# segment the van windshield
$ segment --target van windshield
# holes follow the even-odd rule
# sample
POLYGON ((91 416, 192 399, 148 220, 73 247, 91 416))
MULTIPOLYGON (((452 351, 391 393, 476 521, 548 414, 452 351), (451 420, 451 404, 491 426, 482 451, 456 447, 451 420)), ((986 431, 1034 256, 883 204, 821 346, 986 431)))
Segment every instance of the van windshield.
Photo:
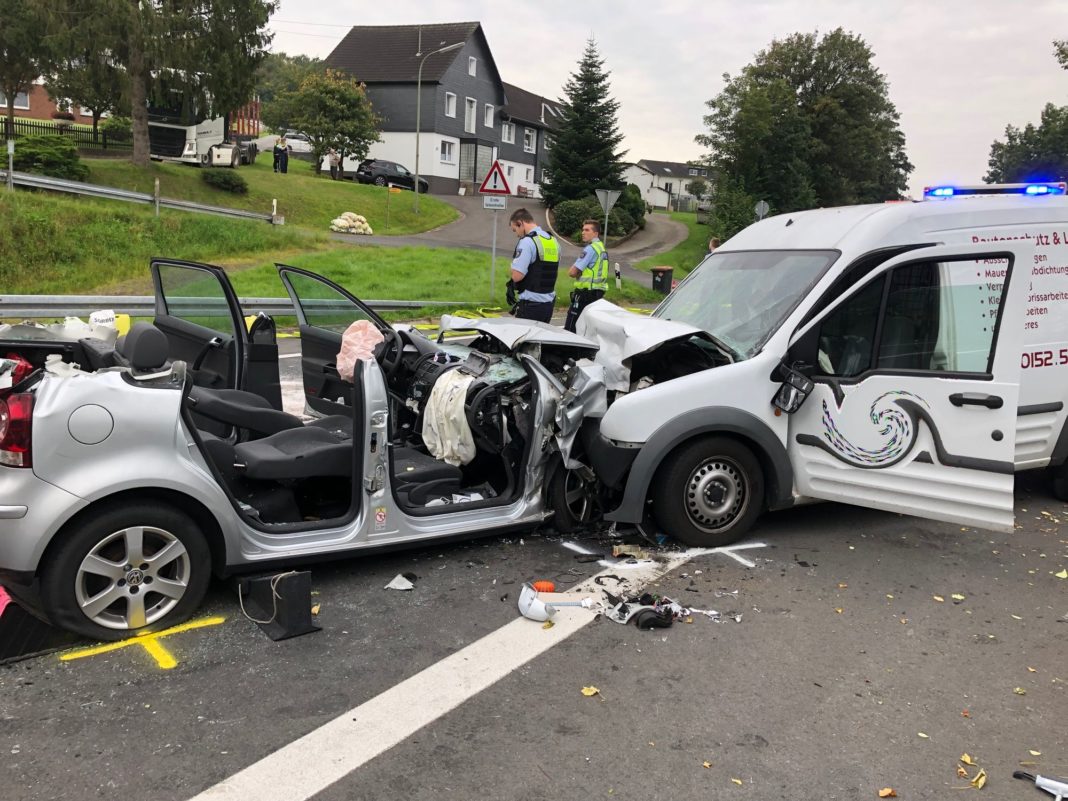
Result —
POLYGON ((836 250, 804 251, 750 251, 718 252, 706 257, 681 286, 670 295, 654 313, 656 317, 688 323, 706 331, 742 358, 749 358, 756 354, 822 276, 839 255, 836 250))

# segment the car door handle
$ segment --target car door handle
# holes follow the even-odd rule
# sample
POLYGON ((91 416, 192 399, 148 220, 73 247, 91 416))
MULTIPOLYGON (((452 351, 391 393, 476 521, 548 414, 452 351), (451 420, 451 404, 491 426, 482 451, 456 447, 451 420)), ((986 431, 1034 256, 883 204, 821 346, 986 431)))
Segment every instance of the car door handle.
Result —
POLYGON ((983 406, 990 409, 999 409, 1004 405, 1004 401, 1000 396, 975 393, 956 393, 949 396, 949 400, 954 406, 961 407, 966 405, 979 406, 983 406))
POLYGON ((216 336, 206 342, 201 350, 195 358, 191 369, 195 372, 200 370, 206 358, 211 351, 220 347, 223 345, 223 340, 216 336))

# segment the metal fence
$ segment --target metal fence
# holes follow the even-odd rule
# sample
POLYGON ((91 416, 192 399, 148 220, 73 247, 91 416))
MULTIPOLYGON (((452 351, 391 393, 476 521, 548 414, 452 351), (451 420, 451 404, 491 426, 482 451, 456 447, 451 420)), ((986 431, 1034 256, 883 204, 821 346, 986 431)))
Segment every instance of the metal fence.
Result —
MULTIPOLYGON (((155 316, 156 302, 154 296, 96 296, 80 295, 68 296, 46 295, 0 295, 0 318, 14 319, 59 318, 70 316, 86 317, 93 311, 106 309, 136 317, 151 317, 155 316)), ((294 307, 289 298, 252 298, 240 298, 241 308, 248 314, 257 314, 261 311, 272 316, 294 315, 294 307)), ((400 310, 436 307, 461 307, 470 305, 470 301, 369 300, 365 304, 378 311, 400 310)), ((340 305, 334 300, 314 300, 304 306, 317 306, 316 311, 351 309, 349 304, 340 305)), ((190 298, 206 308, 212 304, 213 298, 190 298)))
POLYGON ((64 121, 54 121, 15 119, 13 132, 15 141, 25 136, 38 135, 58 135, 70 139, 81 149, 104 150, 132 150, 132 138, 127 135, 109 134, 106 130, 98 129, 95 133, 92 129, 64 121))
MULTIPOLYGON (((190 201, 166 198, 151 194, 27 173, 12 171, 12 183, 18 186, 91 196, 100 198, 155 205, 157 210, 161 208, 190 211, 269 222, 281 222, 272 214, 203 204, 190 201)), ((7 170, 0 170, 0 182, 7 182, 7 170)))

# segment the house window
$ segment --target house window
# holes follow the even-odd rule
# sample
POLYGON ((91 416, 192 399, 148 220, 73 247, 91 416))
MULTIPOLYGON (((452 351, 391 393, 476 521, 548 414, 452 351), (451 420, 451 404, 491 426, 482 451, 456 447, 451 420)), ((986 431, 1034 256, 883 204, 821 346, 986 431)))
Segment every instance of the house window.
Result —
POLYGON ((515 144, 515 128, 514 123, 507 122, 502 124, 502 129, 501 134, 502 138, 502 142, 510 144, 515 144))
POLYGON ((529 153, 533 153, 536 151, 537 135, 535 129, 528 128, 524 128, 524 152, 529 153))
POLYGON ((477 58, 473 57, 469 57, 468 62, 468 72, 470 76, 477 76, 477 58))
POLYGON ((688 173, 691 176, 697 176, 699 171, 695 168, 689 168, 688 173))
POLYGON ((494 123, 493 119, 494 115, 494 107, 490 104, 486 104, 484 107, 484 123, 485 127, 493 128, 494 123))
POLYGON ((526 168, 525 175, 525 179, 528 183, 533 181, 533 168, 526 168))
POLYGON ((454 143, 450 141, 442 140, 440 144, 440 159, 442 162, 451 163, 454 161, 454 143))
POLYGON ((466 132, 473 133, 476 131, 477 101, 472 98, 466 98, 465 107, 465 122, 464 127, 466 132))
POLYGON ((673 182, 665 182, 663 189, 669 194, 671 194, 673 189, 673 182))
POLYGON ((454 93, 446 92, 445 95, 445 115, 454 118, 456 117, 456 103, 457 97, 454 93))
MULTIPOLYGON (((29 102, 28 93, 24 92, 18 92, 15 97, 14 108, 17 109, 29 109, 29 102)), ((7 99, 3 92, 0 92, 0 106, 6 109, 7 105, 7 99)))
POLYGON ((507 166, 506 169, 506 177, 510 179, 511 178, 512 178, 514 173, 514 169, 513 166, 507 166))

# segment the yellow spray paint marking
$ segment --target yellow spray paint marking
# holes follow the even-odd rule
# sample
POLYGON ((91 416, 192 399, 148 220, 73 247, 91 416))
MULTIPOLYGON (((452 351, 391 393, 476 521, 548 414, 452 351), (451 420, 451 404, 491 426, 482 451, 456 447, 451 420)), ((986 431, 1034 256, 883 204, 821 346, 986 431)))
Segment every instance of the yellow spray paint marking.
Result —
POLYGON ((139 635, 126 640, 65 653, 60 656, 60 661, 69 661, 111 652, 132 646, 141 646, 154 658, 161 669, 173 669, 178 663, 174 656, 159 641, 160 639, 191 630, 218 625, 225 622, 225 617, 212 617, 186 623, 158 632, 139 635))

